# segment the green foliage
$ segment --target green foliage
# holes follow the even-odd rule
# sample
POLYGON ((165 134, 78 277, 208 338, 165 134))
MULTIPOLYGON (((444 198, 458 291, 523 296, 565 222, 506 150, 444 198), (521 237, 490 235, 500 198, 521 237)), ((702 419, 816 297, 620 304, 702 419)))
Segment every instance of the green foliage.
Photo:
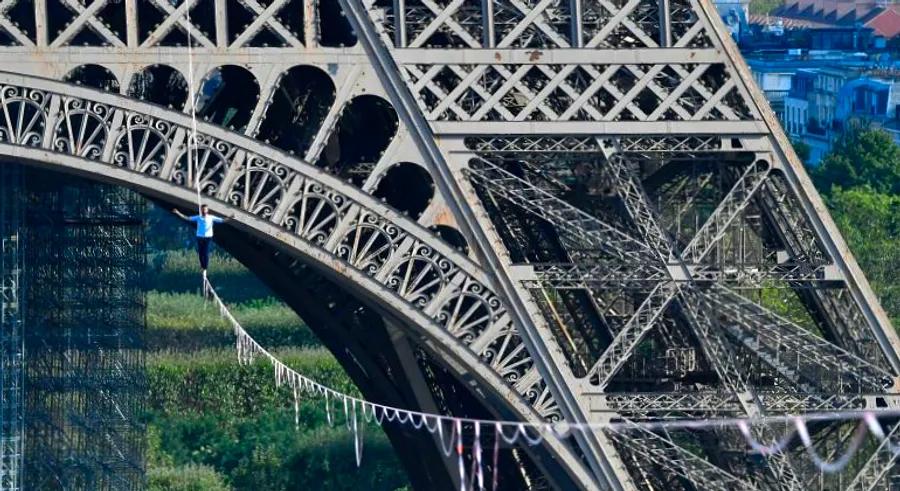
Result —
MULTIPOLYGON (((384 434, 375 426, 366 427, 363 467, 356 469, 352 437, 345 428, 341 407, 335 412, 336 428, 328 428, 324 402, 319 399, 301 397, 296 428, 292 394, 287 387, 276 388, 272 366, 260 360, 246 367, 236 364, 233 350, 205 350, 193 353, 154 353, 147 358, 148 379, 151 389, 148 419, 149 460, 152 468, 170 469, 191 463, 207 466, 223 475, 226 483, 237 489, 261 488, 276 490, 297 489, 304 483, 315 483, 316 489, 395 489, 407 481, 384 434)), ((333 357, 323 349, 288 349, 274 352, 277 357, 300 372, 341 391, 355 393, 356 389, 333 357)))
POLYGON ((791 321, 813 334, 822 338, 822 333, 814 320, 810 315, 809 311, 795 291, 788 288, 780 287, 782 288, 765 288, 760 291, 757 300, 759 304, 765 307, 774 313, 791 321))
POLYGON ((749 12, 752 14, 769 14, 784 3, 780 0, 751 0, 749 7, 749 12))
MULTIPOLYGON (((189 351, 215 347, 233 346, 234 337, 230 326, 209 303, 196 293, 172 293, 150 292, 147 297, 148 307, 146 340, 148 348, 156 350, 189 351)), ((290 308, 272 298, 250 301, 232 306, 231 311, 246 329, 264 346, 317 346, 319 342, 312 332, 290 308)))
MULTIPOLYGON (((147 358, 147 373, 150 390, 148 404, 151 410, 169 414, 187 414, 220 413, 240 417, 247 417, 259 411, 274 408, 286 408, 293 405, 288 387, 275 387, 274 371, 269 364, 259 361, 248 366, 237 365, 234 349, 226 350, 206 350, 190 353, 175 353, 163 352, 150 354, 147 358)), ((299 372, 335 389, 345 392, 354 393, 356 389, 335 359, 324 348, 277 350, 273 352, 278 358, 299 372)), ((319 404, 314 404, 309 408, 318 412, 310 413, 310 423, 319 424, 326 419, 319 404)))
POLYGON ((792 140, 792 146, 795 152, 802 162, 808 162, 811 154, 811 147, 806 143, 800 140, 792 140))
POLYGON ((900 148, 886 131, 855 123, 850 126, 818 168, 812 169, 811 173, 818 188, 823 194, 837 225, 888 314, 896 326, 900 326, 900 244, 900 148))
POLYGON ((225 483, 222 475, 217 472, 213 468, 206 466, 189 464, 184 466, 174 467, 151 467, 148 471, 148 491, 226 491, 230 489, 225 483))
POLYGON ((312 486, 312 489, 350 489, 392 490, 404 485, 406 480, 396 461, 393 451, 384 435, 373 427, 365 434, 362 465, 357 469, 353 446, 353 438, 341 422, 334 427, 320 426, 310 429, 302 424, 298 432, 293 428, 293 415, 285 412, 266 411, 244 419, 223 418, 213 414, 202 414, 159 419, 156 424, 161 427, 166 450, 177 461, 201 462, 228 476, 228 483, 236 489, 294 490, 312 486))
POLYGON ((900 319, 900 195, 881 194, 864 187, 845 190, 835 187, 827 200, 837 224, 872 286, 880 297, 884 308, 898 326, 900 319))
MULTIPOLYGON (((148 278, 148 289, 166 292, 185 292, 198 293, 200 289, 200 279, 198 259, 192 242, 189 246, 179 250, 159 252, 151 256, 148 278)), ((242 302, 271 297, 271 291, 238 261, 219 251, 213 249, 210 260, 209 278, 221 295, 232 302, 242 302)))
POLYGON ((852 125, 836 142, 832 151, 822 160, 821 165, 813 170, 813 176, 819 189, 827 193, 835 186, 847 188, 851 187, 866 186, 879 193, 900 194, 900 147, 893 140, 890 134, 882 130, 859 125, 852 125))
MULTIPOLYGON (((286 387, 276 387, 272 366, 260 360, 247 366, 238 365, 231 328, 199 294, 199 269, 190 228, 169 216, 167 211, 157 208, 151 211, 149 239, 153 253, 150 266, 148 303, 146 340, 149 350, 146 361, 149 392, 145 417, 149 490, 154 491, 216 491, 230 489, 286 490, 299 488, 401 490, 409 483, 384 433, 376 426, 366 427, 363 465, 357 470, 352 436, 344 426, 342 407, 336 410, 336 428, 329 427, 322 399, 301 397, 295 419, 293 393, 286 387)), ((307 326, 290 308, 273 298, 269 290, 239 262, 216 250, 211 260, 210 279, 243 326, 282 361, 314 379, 344 393, 358 392, 336 360, 323 348, 307 326)))

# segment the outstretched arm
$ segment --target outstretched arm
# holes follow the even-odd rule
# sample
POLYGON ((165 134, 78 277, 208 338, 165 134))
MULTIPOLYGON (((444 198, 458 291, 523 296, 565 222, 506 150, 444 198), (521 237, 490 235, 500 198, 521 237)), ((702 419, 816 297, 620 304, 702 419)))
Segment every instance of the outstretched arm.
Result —
POLYGON ((214 223, 224 223, 230 221, 234 219, 234 213, 232 213, 227 217, 214 216, 214 223))
POLYGON ((180 212, 180 210, 176 209, 172 209, 173 213, 183 220, 187 221, 191 221, 189 217, 180 212))

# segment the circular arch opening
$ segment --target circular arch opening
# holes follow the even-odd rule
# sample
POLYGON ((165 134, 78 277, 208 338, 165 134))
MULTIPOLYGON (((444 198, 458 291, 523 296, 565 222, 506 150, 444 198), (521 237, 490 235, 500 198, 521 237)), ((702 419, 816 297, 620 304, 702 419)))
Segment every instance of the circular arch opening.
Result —
POLYGON ((274 91, 267 111, 256 137, 284 150, 302 155, 307 152, 335 100, 336 90, 331 77, 319 68, 308 66, 296 66, 283 73, 274 91))
POLYGON ((178 110, 183 109, 188 96, 188 84, 184 77, 178 70, 166 65, 151 65, 136 73, 129 84, 128 92, 129 96, 178 110))
POLYGON ((197 95, 196 112, 197 116, 216 124, 243 132, 248 123, 259 98, 260 90, 258 82, 252 73, 245 68, 234 65, 225 65, 212 70, 204 77, 197 95))
POLYGON ((64 81, 76 84, 116 93, 120 92, 120 85, 118 80, 114 74, 104 66, 93 64, 87 64, 76 67, 72 70, 64 77, 64 81))
POLYGON ((429 228, 432 231, 446 243, 465 254, 468 254, 469 250, 468 244, 464 236, 454 227, 447 225, 434 225, 429 228))
POLYGON ((336 169, 339 176, 352 179, 358 186, 364 181, 369 169, 377 162, 396 134, 398 126, 398 117, 390 103, 380 97, 372 95, 362 95, 355 98, 344 108, 336 130, 332 133, 317 165, 336 169))
POLYGON ((373 193, 375 197, 381 198, 391 206, 417 220, 429 205, 434 196, 434 183, 429 173, 419 165, 407 162, 402 162, 391 167, 384 173, 373 193))

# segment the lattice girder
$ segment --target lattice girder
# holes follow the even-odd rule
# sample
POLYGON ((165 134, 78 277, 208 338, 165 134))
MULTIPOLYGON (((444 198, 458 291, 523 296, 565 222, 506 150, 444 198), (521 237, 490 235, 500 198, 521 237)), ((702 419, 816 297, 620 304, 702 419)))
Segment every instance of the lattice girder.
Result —
MULTIPOLYGON (((260 217, 271 237, 285 227, 339 258, 356 281, 389 286, 391 300, 451 345, 460 340, 473 363, 480 356, 498 391, 531 416, 601 421, 613 418, 652 419, 679 415, 831 410, 896 404, 896 389, 887 380, 900 372, 897 338, 710 4, 703 0, 339 0, 359 40, 332 41, 339 27, 319 0, 168 2, 60 0, 73 22, 57 34, 48 28, 46 2, 0 1, 0 63, 18 72, 60 79, 87 62, 109 67, 124 94, 139 71, 162 61, 187 74, 187 35, 194 45, 197 79, 187 93, 196 93, 206 73, 225 65, 245 65, 260 88, 241 133, 256 136, 294 59, 328 73, 336 94, 303 156, 310 163, 330 157, 341 118, 358 95, 373 94, 386 98, 398 112, 397 135, 376 161, 362 163, 356 187, 323 184, 318 174, 297 174, 296 159, 214 143, 234 140, 224 132, 202 144, 213 163, 195 177, 168 146, 158 156, 136 151, 135 142, 160 141, 183 146, 185 123, 129 134, 132 143, 114 149, 119 125, 158 115, 117 110, 94 112, 50 98, 68 117, 39 125, 30 115, 51 108, 40 101, 25 113, 34 125, 0 124, 1 137, 34 158, 40 147, 133 167, 108 172, 150 172, 186 187, 200 179, 216 196, 260 217), (386 170, 400 160, 426 167, 436 186, 435 198, 417 224, 371 199, 386 170), (420 226, 456 226, 466 239, 471 260, 449 249, 420 226), (634 381, 636 366, 671 363, 674 370, 650 384, 634 381), (591 384, 587 372, 596 365, 602 378, 610 385, 591 384), (707 170, 669 172, 702 161, 707 170), (435 277, 409 282, 420 271, 434 271, 435 277), (821 375, 837 369, 842 375, 835 381, 821 375), (395 236, 385 224, 403 224, 395 236), (638 393, 616 393, 631 384, 638 393)), ((572 441, 582 459, 556 449, 586 488, 634 489, 644 482, 696 481, 708 471, 697 471, 679 443, 639 447, 601 433, 572 441), (673 457, 666 470, 639 464, 648 451, 673 457)), ((777 488, 769 477, 733 475, 742 482, 777 488)), ((883 474, 888 463, 875 460, 873 475, 883 474)))
MULTIPOLYGON (((483 255, 506 263, 509 273, 494 271, 526 323, 532 323, 532 335, 562 348, 545 372, 563 371, 562 383, 550 384, 557 392, 581 391, 584 399, 564 408, 570 418, 589 413, 590 391, 605 388, 660 318, 674 318, 694 328, 697 345, 740 413, 763 414, 785 408, 869 405, 856 391, 893 395, 898 341, 861 276, 848 263, 845 248, 831 239, 836 235, 800 167, 710 6, 700 2, 626 3, 617 7, 603 2, 484 2, 480 10, 473 5, 431 3, 425 19, 411 15, 413 0, 366 6, 347 0, 360 30, 370 29, 367 48, 379 59, 398 98, 402 97, 421 139, 440 138, 435 165, 449 168, 448 194, 477 217, 467 223, 488 238, 481 246, 483 255), (848 296, 822 292, 851 289, 861 316, 838 327, 873 330, 883 354, 870 359, 849 353, 839 333, 825 341, 748 296, 764 288, 798 292, 831 302, 848 296), (713 181, 708 175, 698 188, 726 185, 711 203, 675 203, 674 226, 693 216, 700 217, 677 245, 658 221, 658 214, 641 181, 656 167, 699 159, 708 158, 711 166, 733 165, 713 181), (553 290, 583 292, 596 302, 596 322, 609 328, 613 337, 604 351, 585 353, 592 342, 582 338, 584 312, 559 312, 564 303, 552 301, 553 290), (814 241, 804 238, 806 255, 784 248, 770 222, 758 218, 773 207, 764 199, 773 185, 794 196, 792 205, 780 199, 775 207, 792 209, 792 226, 811 231, 814 241), (522 255, 537 223, 545 235, 555 229, 562 252, 522 255), (578 191, 581 166, 607 172, 606 183, 578 191), (751 361, 776 382, 770 387, 746 372, 751 361), (462 43, 444 43, 432 34, 444 31, 462 43), (593 365, 587 377, 578 374, 589 356, 593 365), (836 382, 827 376, 836 370, 843 375, 836 382), (585 24, 600 22, 600 32, 585 24), (879 356, 892 361, 888 371, 879 356), (516 209, 530 218, 509 214, 516 209)), ((776 463, 778 486, 797 490, 802 479, 785 458, 776 463)), ((759 485, 775 485, 771 478, 760 478, 759 485)), ((617 473, 626 488, 634 483, 617 473)), ((614 468, 617 459, 604 455, 614 468)))

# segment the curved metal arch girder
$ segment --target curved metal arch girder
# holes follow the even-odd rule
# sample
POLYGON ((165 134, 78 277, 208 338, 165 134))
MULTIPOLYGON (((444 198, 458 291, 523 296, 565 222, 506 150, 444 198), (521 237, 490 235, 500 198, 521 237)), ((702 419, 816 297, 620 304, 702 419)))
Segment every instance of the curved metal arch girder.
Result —
MULTIPOLYGON (((392 313, 454 357, 483 387, 499 396, 520 419, 535 422, 559 418, 558 409, 508 314, 478 266, 417 224, 349 184, 301 160, 219 127, 199 122, 195 158, 189 166, 188 143, 192 121, 186 115, 116 95, 36 77, 0 72, 0 156, 125 186, 177 205, 196 204, 197 183, 214 213, 234 216, 234 226, 290 252, 392 313)), ((553 455, 570 457, 560 461, 575 462, 570 449, 557 439, 549 439, 546 444, 553 455)), ((586 470, 576 463, 567 469, 576 482, 591 483, 586 470)))
MULTIPOLYGON (((505 407, 503 401, 496 401, 494 394, 470 389, 468 373, 460 366, 450 364, 440 367, 455 379, 452 386, 442 386, 436 392, 432 388, 414 352, 419 349, 438 359, 453 359, 437 347, 409 336, 410 329, 405 329, 400 340, 389 326, 396 328, 399 321, 379 309, 355 297, 353 293, 334 285, 311 267, 261 241, 228 226, 217 232, 219 245, 252 270, 271 290, 300 315, 313 331, 331 351, 366 397, 391 405, 427 412, 448 403, 472 417, 511 417, 500 409, 505 407), (360 322, 361 309, 379 319, 371 324, 360 322), (457 391, 469 393, 471 400, 459 405, 457 391), (445 392, 453 392, 452 400, 441 400, 445 392)), ((383 428, 405 466, 413 488, 440 491, 459 490, 458 464, 453 455, 446 457, 437 438, 429 433, 415 432, 401 426, 390 425, 383 428)), ((526 481, 517 481, 523 474, 517 467, 519 457, 532 457, 533 464, 559 489, 575 489, 579 488, 546 451, 525 445, 522 454, 500 453, 501 482, 506 482, 502 489, 523 489, 526 481)))

